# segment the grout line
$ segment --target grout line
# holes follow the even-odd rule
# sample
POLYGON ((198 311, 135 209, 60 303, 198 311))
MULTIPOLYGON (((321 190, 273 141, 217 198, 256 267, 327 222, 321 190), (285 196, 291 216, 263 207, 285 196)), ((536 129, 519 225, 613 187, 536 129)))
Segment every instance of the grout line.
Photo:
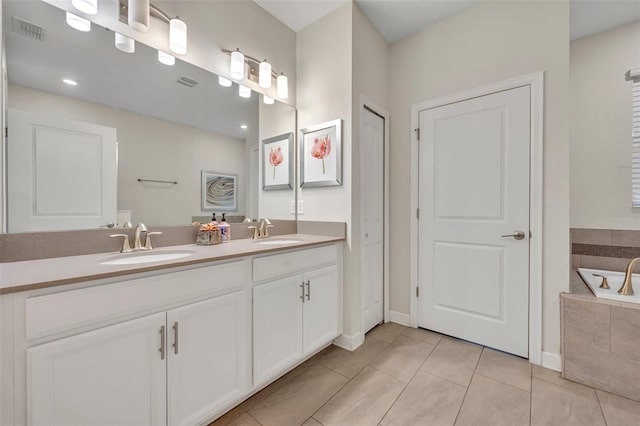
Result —
POLYGON ((510 387, 522 391, 529 393, 531 393, 531 390, 526 390, 512 384, 504 382, 500 380, 493 377, 490 377, 486 375, 476 372, 472 373, 474 374, 493 381, 510 387))
POLYGON ((605 424, 605 426, 608 424, 607 421, 602 405, 599 398, 597 390, 595 392, 596 399, 598 403, 603 420, 605 424))
POLYGON ((474 368, 471 379, 465 391, 465 394, 459 408, 453 423, 455 425, 457 422, 465 402, 471 385, 473 380, 473 375, 474 375, 480 360, 482 356, 482 352, 484 352, 485 347, 482 347, 482 350, 474 368))
POLYGON ((257 424, 258 422, 258 425, 262 426, 262 423, 261 423, 247 411, 246 414, 252 418, 257 424))

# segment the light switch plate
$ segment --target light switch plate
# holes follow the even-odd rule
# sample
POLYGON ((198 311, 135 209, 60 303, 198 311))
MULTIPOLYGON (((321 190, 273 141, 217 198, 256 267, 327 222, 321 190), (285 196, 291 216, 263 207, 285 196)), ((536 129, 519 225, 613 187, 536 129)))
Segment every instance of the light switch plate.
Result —
POLYGON ((298 200, 297 211, 298 214, 303 215, 304 213, 304 201, 302 200, 298 200))

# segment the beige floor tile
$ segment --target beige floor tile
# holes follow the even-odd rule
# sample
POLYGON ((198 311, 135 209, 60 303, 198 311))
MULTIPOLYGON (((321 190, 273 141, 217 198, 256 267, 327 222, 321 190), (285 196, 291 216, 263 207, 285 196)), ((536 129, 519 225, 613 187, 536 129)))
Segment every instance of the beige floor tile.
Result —
POLYGON ((355 377, 362 369, 385 349, 389 346, 389 343, 373 338, 366 338, 364 343, 354 351, 348 351, 333 345, 330 351, 325 352, 318 360, 319 363, 349 378, 355 377))
POLYGON ((394 340, 405 331, 408 327, 403 326, 398 324, 389 322, 381 325, 377 326, 369 332, 367 333, 366 338, 375 338, 390 343, 394 340))
POLYGON ((479 375, 474 375, 463 403, 456 424, 460 426, 466 425, 493 426, 505 425, 507 426, 528 425, 530 414, 530 393, 526 391, 493 380, 479 375))
POLYGON ((422 370, 464 386, 468 386, 482 351, 482 347, 455 339, 444 337, 432 352, 421 367, 422 370))
POLYGON ((377 425, 404 388, 405 383, 387 374, 374 369, 367 367, 360 373, 313 416, 317 420, 324 425, 328 426, 337 425, 356 425, 360 426, 377 425))
POLYGON ((476 369, 476 373, 503 383, 512 385, 519 388, 527 391, 531 391, 531 365, 527 360, 488 348, 484 348, 476 369))
POLYGON ((397 338, 390 346, 375 359, 371 362, 370 366, 388 374, 403 381, 408 382, 419 368, 430 353, 434 350, 435 345, 410 338, 403 335, 397 338))
POLYGON ((532 374, 533 378, 536 378, 553 384, 571 389, 580 392, 580 391, 588 393, 592 392, 593 389, 587 386, 578 383, 563 379, 560 372, 559 372, 536 365, 533 365, 532 370, 532 374))
POLYGON ((298 426, 306 420, 341 388, 345 385, 348 379, 317 363, 303 371, 286 384, 256 404, 249 410, 249 414, 262 424, 266 426, 275 425, 279 426, 294 425, 298 426))
POLYGON ((574 390, 569 388, 556 385, 534 378, 532 382, 531 413, 531 425, 568 426, 574 425, 579 426, 588 426, 605 425, 595 392, 595 391, 574 390))
POLYGON ((246 408, 242 404, 229 411, 219 418, 213 422, 208 425, 210 426, 228 426, 234 422, 238 418, 246 413, 246 408))
POLYGON ((229 426, 260 426, 260 423, 247 413, 243 413, 231 423, 229 423, 229 426))
POLYGON ((609 426, 629 426, 640 425, 640 402, 634 401, 605 392, 597 390, 597 396, 603 411, 606 423, 609 426))
POLYGON ((308 419, 302 426, 323 426, 323 425, 312 417, 308 419))
POLYGON ((442 339, 443 335, 432 331, 419 328, 407 328, 403 333, 404 335, 414 339, 424 341, 424 342, 436 345, 442 339))
POLYGON ((381 422, 382 426, 428 425, 436 425, 440 426, 453 425, 465 395, 466 388, 419 370, 381 422))

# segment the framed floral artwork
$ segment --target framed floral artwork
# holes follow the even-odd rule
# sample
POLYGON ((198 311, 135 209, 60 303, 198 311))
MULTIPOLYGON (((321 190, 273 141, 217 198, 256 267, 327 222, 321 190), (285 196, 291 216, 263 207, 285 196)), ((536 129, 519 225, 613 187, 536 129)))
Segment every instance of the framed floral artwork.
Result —
POLYGON ((223 174, 211 171, 201 170, 202 185, 201 189, 202 195, 202 211, 230 211, 232 212, 237 210, 237 175, 231 174, 223 174))
POLYGON ((301 180, 301 187, 312 187, 333 186, 342 185, 341 132, 341 119, 331 121, 306 128, 301 130, 301 168, 300 172, 301 180))
POLYGON ((294 167, 294 163, 291 158, 294 152, 293 139, 293 133, 288 133, 273 137, 262 141, 262 186, 263 190, 293 189, 294 167))

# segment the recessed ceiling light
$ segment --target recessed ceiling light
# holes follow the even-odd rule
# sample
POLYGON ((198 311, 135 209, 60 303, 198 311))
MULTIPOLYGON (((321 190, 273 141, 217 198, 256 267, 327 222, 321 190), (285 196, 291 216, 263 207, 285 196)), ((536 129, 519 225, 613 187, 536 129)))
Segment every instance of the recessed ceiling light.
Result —
POLYGON ((63 82, 64 83, 71 86, 76 86, 79 84, 74 80, 65 78, 65 79, 62 80, 63 82))
POLYGON ((248 126, 244 124, 240 126, 243 130, 248 128, 248 126))

